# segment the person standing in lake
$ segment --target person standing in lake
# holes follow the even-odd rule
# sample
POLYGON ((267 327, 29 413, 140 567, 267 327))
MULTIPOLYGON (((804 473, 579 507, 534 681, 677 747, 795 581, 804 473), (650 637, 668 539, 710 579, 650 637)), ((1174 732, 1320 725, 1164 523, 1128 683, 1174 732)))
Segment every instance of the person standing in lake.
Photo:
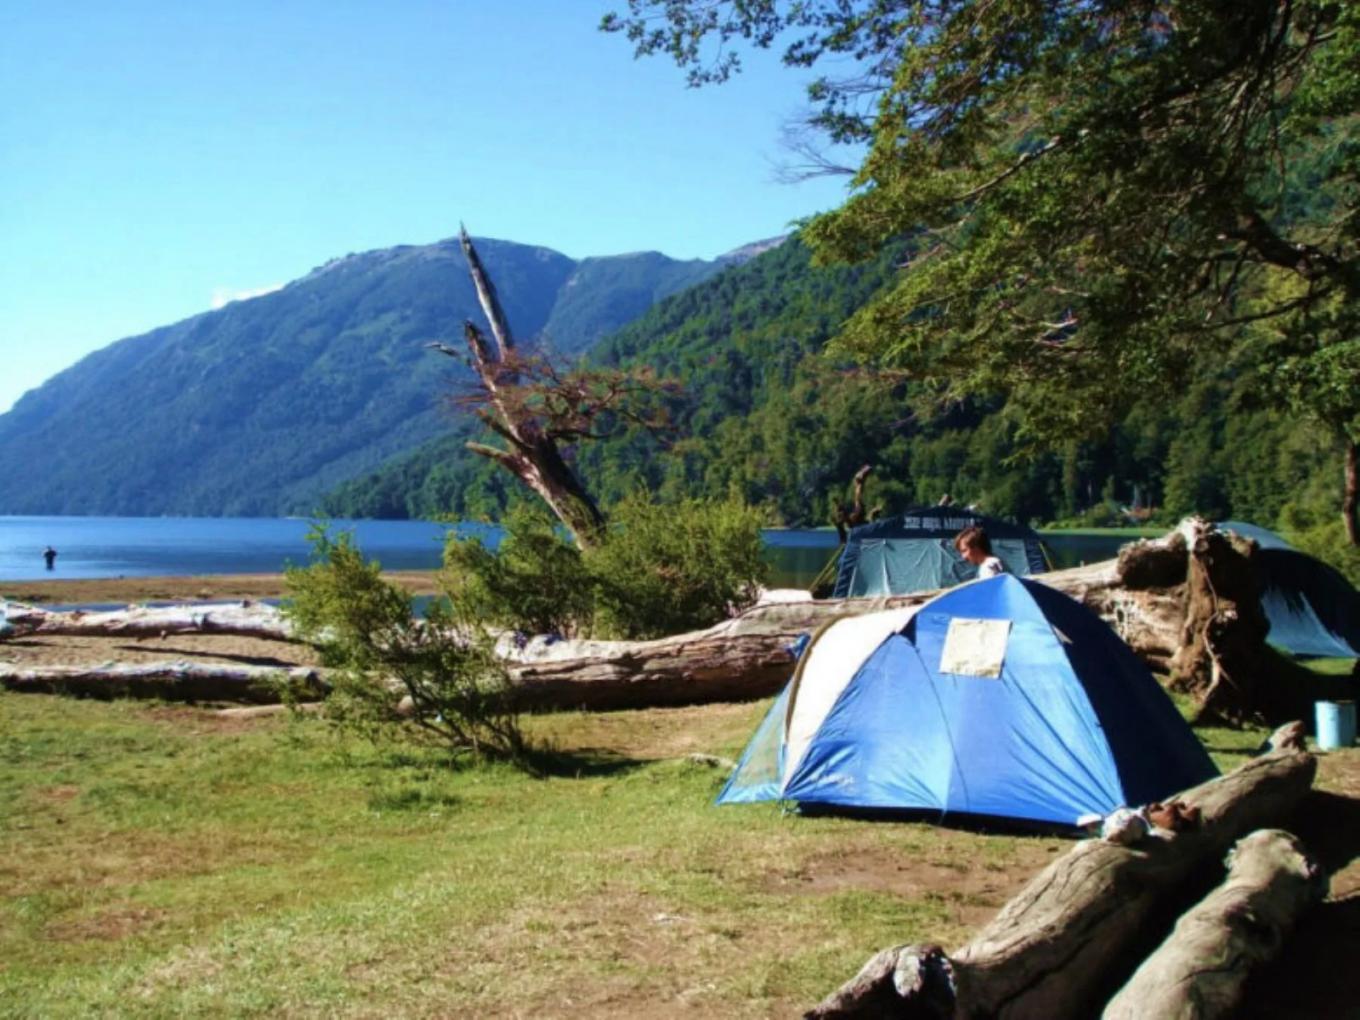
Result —
POLYGON ((993 554, 989 538, 985 530, 979 526, 969 526, 954 537, 954 547, 964 560, 976 566, 978 578, 990 578, 1008 572, 1004 563, 993 554))
POLYGON ((49 545, 43 552, 43 557, 45 561, 47 571, 53 571, 55 560, 58 552, 49 545))

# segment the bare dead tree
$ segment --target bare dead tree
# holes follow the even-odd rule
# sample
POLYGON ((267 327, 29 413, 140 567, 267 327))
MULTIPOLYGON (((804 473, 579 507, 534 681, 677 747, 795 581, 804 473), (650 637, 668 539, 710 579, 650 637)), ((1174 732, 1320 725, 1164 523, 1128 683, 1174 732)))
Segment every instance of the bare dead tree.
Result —
POLYGON ((847 542, 849 529, 877 518, 882 512, 882 506, 876 506, 866 510, 863 498, 865 484, 873 466, 865 463, 856 473, 852 482, 852 500, 849 506, 838 500, 833 504, 832 521, 836 528, 842 546, 847 542))
POLYGON ((468 361, 476 376, 471 390, 456 398, 507 444, 503 447, 468 440, 465 447, 500 464, 538 494, 568 529, 582 550, 598 543, 606 518, 564 456, 562 447, 585 439, 600 438, 626 422, 656 429, 664 427, 664 414, 646 412, 651 396, 674 387, 659 381, 648 371, 625 372, 602 369, 560 370, 545 357, 518 352, 494 287, 464 227, 459 238, 481 306, 491 331, 490 341, 471 320, 463 324, 470 360, 455 348, 436 342, 427 346, 446 355, 468 361))

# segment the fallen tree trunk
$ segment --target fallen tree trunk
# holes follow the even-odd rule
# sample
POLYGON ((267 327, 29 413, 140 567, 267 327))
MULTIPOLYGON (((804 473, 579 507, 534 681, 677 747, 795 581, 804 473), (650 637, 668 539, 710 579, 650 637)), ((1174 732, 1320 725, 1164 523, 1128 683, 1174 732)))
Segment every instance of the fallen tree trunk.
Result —
POLYGON ((1284 823, 1311 785, 1317 761, 1301 747, 1302 726, 1296 724, 1276 732, 1276 750, 1180 795, 1176 800, 1199 815, 1198 823, 1180 833, 1155 833, 1127 847, 1097 839, 1083 841, 1044 870, 967 944, 948 957, 936 946, 902 945, 880 952, 849 982, 805 1015, 812 1018, 929 1017, 933 1018, 1042 1017, 1052 1020, 1092 1016, 1133 966, 1127 956, 1144 942, 1159 913, 1182 899, 1201 869, 1219 859, 1233 842, 1248 832, 1284 823))
POLYGON ((1228 1016, 1238 1003, 1251 968, 1274 957, 1300 914, 1326 895, 1326 877, 1292 834, 1277 830, 1259 830, 1240 840, 1230 854, 1227 881, 1180 918, 1171 936, 1140 967, 1104 1010, 1101 1020, 1140 1020, 1145 1017, 1175 1017, 1187 1020, 1208 1020, 1228 1016))
POLYGON ((278 703, 285 685, 301 697, 321 697, 327 688, 319 670, 302 667, 295 668, 178 661, 140 664, 110 663, 86 666, 52 666, 25 670, 0 663, 0 686, 13 691, 35 693, 61 693, 105 699, 125 696, 162 698, 187 701, 241 701, 259 704, 278 703))
POLYGON ((237 603, 202 604, 162 607, 130 606, 123 610, 88 612, 78 610, 60 612, 14 603, 7 604, 6 616, 10 629, 0 639, 37 635, 117 637, 160 637, 182 634, 234 635, 293 642, 297 640, 288 621, 277 607, 264 603, 246 601, 237 603))
MULTIPOLYGON (((793 602, 758 606, 706 630, 649 641, 554 641, 536 638, 523 649, 504 648, 520 707, 608 709, 758 698, 777 692, 787 680, 794 660, 789 648, 798 637, 838 618, 924 603, 938 592, 869 599, 793 602)), ((1160 543, 1136 543, 1136 554, 1101 563, 1043 575, 1043 582, 1074 597, 1105 618, 1135 652, 1156 669, 1165 665, 1175 648, 1183 616, 1182 599, 1164 565, 1150 572, 1147 563, 1169 558, 1160 543)), ((259 603, 159 608, 137 607, 109 613, 53 612, 10 604, 11 636, 52 635, 155 637, 186 633, 236 635, 296 641, 286 618, 274 607, 259 603)))
MULTIPOLYGON (((794 658, 789 648, 797 638, 836 619, 887 609, 921 605, 939 592, 866 599, 792 602, 758 606, 706 630, 648 641, 551 641, 536 638, 521 650, 505 650, 520 707, 609 709, 764 697, 778 691, 788 679, 794 658)), ((1100 613, 1145 661, 1164 665, 1174 650, 1182 618, 1179 596, 1173 591, 1131 588, 1122 582, 1120 561, 1112 561, 1043 575, 1040 581, 1068 594, 1100 613)))

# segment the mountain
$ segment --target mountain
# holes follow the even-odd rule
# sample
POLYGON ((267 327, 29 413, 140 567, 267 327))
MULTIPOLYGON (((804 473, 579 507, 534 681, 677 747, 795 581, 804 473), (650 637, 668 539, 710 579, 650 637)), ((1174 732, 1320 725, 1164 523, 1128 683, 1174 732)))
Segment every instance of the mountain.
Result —
MULTIPOLYGON (((663 440, 635 431, 580 446, 576 462, 594 492, 608 504, 640 482, 678 494, 725 494, 733 484, 754 502, 772 504, 779 517, 789 522, 818 519, 815 506, 834 479, 855 471, 870 442, 882 446, 880 421, 901 418, 900 395, 893 388, 856 382, 854 396, 842 399, 842 387, 820 375, 821 352, 847 318, 890 278, 903 246, 892 246, 872 262, 856 266, 813 267, 807 248, 797 238, 760 243, 729 259, 732 268, 664 300, 591 349, 590 361, 613 366, 647 366, 683 387, 670 410, 675 432, 663 440), (755 434, 746 430, 760 407, 769 419, 755 434), (806 405, 779 419, 791 394, 806 405), (808 385, 799 374, 806 371, 816 379, 808 385)), ((337 488, 322 504, 335 515, 400 517, 450 513, 461 516, 494 515, 517 491, 513 478, 462 448, 464 436, 449 433, 337 488)))
MULTIPOLYGON (((109 345, 27 393, 0 420, 0 514, 255 515, 311 511, 320 493, 455 425, 445 399, 468 369, 424 349, 433 340, 462 347, 462 321, 483 321, 459 245, 449 239, 438 244, 399 247, 336 258, 280 290, 109 345)), ((476 240, 520 344, 537 342, 564 355, 576 355, 644 311, 656 299, 720 271, 728 262, 676 261, 654 252, 575 261, 550 249, 489 239, 476 240)))
MULTIPOLYGON (((873 463, 867 500, 889 512, 949 495, 1001 516, 1102 526, 1125 523, 1121 506, 1162 507, 1165 519, 1196 511, 1213 519, 1248 519, 1298 532, 1334 518, 1338 445, 1309 422, 1257 407, 1228 369, 1133 409, 1104 439, 1074 439, 1058 449, 1025 458, 1019 422, 1001 399, 941 405, 936 396, 893 376, 857 367, 827 348, 846 320, 895 275, 908 246, 888 245, 875 260, 858 266, 816 266, 797 237, 666 299, 591 348, 588 361, 609 366, 646 367, 682 385, 669 408, 674 430, 660 438, 636 429, 582 444, 574 452, 576 468, 605 506, 642 484, 666 497, 739 495, 785 524, 825 524, 860 464, 873 463)), ((330 514, 368 516, 493 516, 525 491, 509 474, 462 448, 466 436, 453 430, 336 489, 324 503, 330 514)))

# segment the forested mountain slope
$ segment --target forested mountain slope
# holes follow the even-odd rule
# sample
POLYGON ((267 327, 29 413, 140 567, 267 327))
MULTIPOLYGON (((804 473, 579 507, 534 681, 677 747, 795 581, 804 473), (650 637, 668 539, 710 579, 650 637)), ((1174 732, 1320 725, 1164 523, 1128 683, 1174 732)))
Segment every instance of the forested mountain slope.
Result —
MULTIPOLYGON (((456 241, 359 253, 335 260, 275 292, 111 344, 27 393, 0 421, 0 513, 266 515, 314 509, 319 493, 457 425, 443 398, 457 385, 458 364, 426 351, 424 344, 435 339, 462 347, 461 323, 482 317, 456 241)), ((654 252, 577 261, 545 248, 484 239, 476 243, 493 276, 516 336, 566 352, 580 351, 636 316, 659 297, 722 269, 726 262, 676 261, 654 252)))
MULTIPOLYGON (((1334 443, 1309 424, 1251 408, 1228 375, 1201 380, 1178 394, 1155 394, 1125 417, 1104 442, 1072 442, 1057 450, 1025 458, 1013 417, 1000 402, 939 407, 927 394, 890 375, 875 374, 825 355, 825 348, 849 315, 890 279, 907 251, 904 244, 861 266, 813 267, 805 246, 795 240, 662 302, 594 348, 591 360, 608 365, 649 366, 683 384, 671 407, 673 430, 661 438, 633 430, 580 447, 576 462, 595 493, 608 503, 640 483, 672 496, 737 494, 770 508, 773 521, 826 524, 831 498, 839 497, 861 463, 876 464, 869 497, 889 509, 950 496, 999 514, 1046 521, 1083 518, 1092 523, 1117 523, 1123 506, 1162 507, 1167 515, 1194 511, 1277 524, 1284 513, 1307 525, 1310 515, 1329 514, 1338 484, 1334 443)), ((325 504, 332 513, 387 516, 492 515, 519 492, 514 479, 461 449, 464 436, 451 433, 335 491, 325 504)))

